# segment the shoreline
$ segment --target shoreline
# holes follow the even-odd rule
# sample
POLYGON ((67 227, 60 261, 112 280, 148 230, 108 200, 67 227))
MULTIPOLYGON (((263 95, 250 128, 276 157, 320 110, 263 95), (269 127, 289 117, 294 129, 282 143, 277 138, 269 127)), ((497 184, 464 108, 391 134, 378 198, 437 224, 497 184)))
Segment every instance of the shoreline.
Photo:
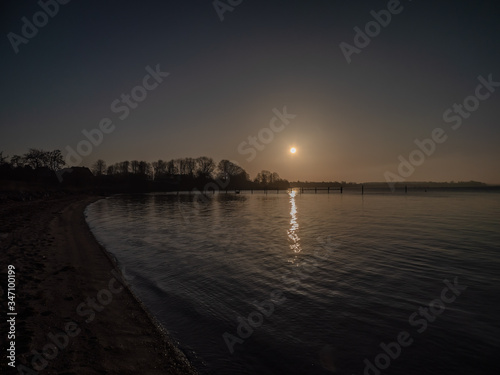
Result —
MULTIPOLYGON (((15 265, 16 277, 16 365, 18 371, 7 364, 5 355, 0 363, 6 367, 6 373, 38 373, 93 374, 138 374, 197 374, 195 370, 175 343, 134 294, 124 280, 113 256, 96 240, 86 222, 84 215, 85 207, 103 197, 94 195, 81 195, 44 199, 26 202, 1 202, 0 207, 0 263, 5 265, 1 273, 5 278, 1 284, 4 289, 6 280, 7 265, 15 265)), ((1 322, 2 334, 7 330, 7 322, 1 322)), ((0 294, 7 295, 6 287, 0 294)))

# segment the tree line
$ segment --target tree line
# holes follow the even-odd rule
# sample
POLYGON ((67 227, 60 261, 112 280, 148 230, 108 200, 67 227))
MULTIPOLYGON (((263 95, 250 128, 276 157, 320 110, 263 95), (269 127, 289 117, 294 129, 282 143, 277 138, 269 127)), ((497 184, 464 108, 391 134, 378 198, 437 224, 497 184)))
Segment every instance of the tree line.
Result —
POLYGON ((40 149, 30 148, 27 153, 20 155, 15 155, 10 158, 0 153, 0 179, 57 184, 76 185, 82 187, 94 187, 104 189, 124 191, 130 190, 159 191, 191 190, 196 189, 203 191, 207 190, 207 186, 217 186, 219 190, 246 189, 287 189, 290 185, 288 181, 280 177, 278 173, 262 169, 253 180, 244 169, 235 163, 225 159, 215 162, 212 158, 205 156, 194 158, 189 157, 173 159, 166 161, 160 159, 153 162, 134 160, 128 160, 108 165, 104 160, 100 159, 93 163, 90 168, 80 167, 64 168, 66 164, 60 150, 47 151, 40 149))
POLYGON ((8 162, 9 157, 3 155, 3 151, 0 151, 0 165, 10 164, 14 168, 29 166, 33 169, 42 168, 47 168, 53 171, 59 170, 66 164, 63 156, 60 150, 47 151, 40 149, 30 148, 27 153, 20 155, 13 155, 8 162))

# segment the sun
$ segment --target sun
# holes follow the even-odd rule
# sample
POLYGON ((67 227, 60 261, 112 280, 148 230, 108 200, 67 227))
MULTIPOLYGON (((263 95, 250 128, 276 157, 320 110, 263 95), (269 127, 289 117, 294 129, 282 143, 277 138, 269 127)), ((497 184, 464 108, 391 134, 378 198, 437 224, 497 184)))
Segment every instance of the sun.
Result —
POLYGON ((293 146, 290 150, 291 153, 294 154, 297 152, 296 148, 294 147, 293 146))

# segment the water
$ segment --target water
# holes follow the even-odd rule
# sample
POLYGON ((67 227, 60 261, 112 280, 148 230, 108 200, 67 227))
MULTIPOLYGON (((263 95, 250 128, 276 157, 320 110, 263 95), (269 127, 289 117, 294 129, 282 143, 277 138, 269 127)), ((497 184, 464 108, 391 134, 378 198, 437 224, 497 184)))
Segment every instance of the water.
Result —
POLYGON ((430 191, 407 194, 301 194, 294 192, 275 194, 221 194, 204 198, 194 195, 155 194, 111 197, 99 201, 86 208, 87 221, 99 241, 115 256, 135 292, 179 344, 202 374, 364 374, 500 374, 497 357, 500 352, 500 303, 498 299, 500 288, 500 192, 480 192, 430 191), (443 281, 457 283, 455 294, 443 281), (381 348, 388 345, 392 357, 381 348))

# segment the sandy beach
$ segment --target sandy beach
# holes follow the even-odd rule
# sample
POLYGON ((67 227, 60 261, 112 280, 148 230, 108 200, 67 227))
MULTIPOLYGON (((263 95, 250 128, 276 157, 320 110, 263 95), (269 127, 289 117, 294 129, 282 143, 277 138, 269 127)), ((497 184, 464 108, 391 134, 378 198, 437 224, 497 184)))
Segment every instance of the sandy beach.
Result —
MULTIPOLYGON (((0 283, 2 299, 6 306, 7 288, 7 266, 15 266, 15 309, 16 313, 15 336, 16 369, 9 365, 3 354, 1 363, 2 373, 51 374, 192 374, 196 373, 183 354, 165 332, 160 329, 123 282, 119 271, 109 256, 92 235, 85 221, 83 211, 88 204, 100 198, 96 196, 65 196, 23 202, 3 201, 0 205, 0 259, 2 279, 0 283)), ((2 316, 1 327, 3 337, 9 328, 2 316)), ((5 340, 2 336, 2 351, 6 353, 5 340)))

